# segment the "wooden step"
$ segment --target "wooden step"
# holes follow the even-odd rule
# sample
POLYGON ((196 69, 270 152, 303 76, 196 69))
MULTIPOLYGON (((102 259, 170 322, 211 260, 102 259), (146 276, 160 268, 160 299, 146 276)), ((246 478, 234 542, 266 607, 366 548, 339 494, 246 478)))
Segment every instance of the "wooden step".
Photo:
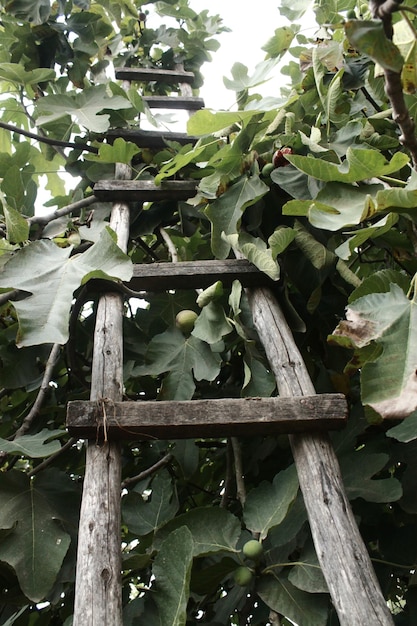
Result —
POLYGON ((125 67, 116 70, 115 75, 116 79, 121 80, 147 82, 154 81, 167 84, 190 83, 194 81, 195 76, 192 72, 168 70, 153 68, 134 68, 125 67))
POLYGON ((234 280, 239 280, 243 287, 251 287, 274 286, 274 281, 245 259, 229 259, 222 261, 216 260, 177 262, 179 263, 162 262, 147 264, 134 264, 133 269, 133 277, 129 282, 122 284, 102 279, 91 279, 86 286, 89 292, 116 292, 125 293, 124 285, 137 292, 157 292, 171 290, 182 290, 206 288, 220 279, 226 288, 231 285, 234 280))
POLYGON ((162 181, 161 185, 155 185, 152 181, 128 180, 100 180, 95 183, 94 188, 94 195, 101 201, 109 202, 124 201, 150 202, 172 200, 177 201, 186 200, 196 195, 197 189, 197 184, 193 181, 162 181))
POLYGON ((229 259, 225 260, 188 261, 173 263, 134 264, 133 269, 133 277, 126 286, 137 291, 162 291, 172 289, 191 289, 206 288, 220 279, 224 286, 230 286, 234 280, 239 280, 244 287, 263 286, 274 284, 268 276, 259 270, 251 263, 244 259, 229 259))
POLYGON ((97 401, 72 401, 67 404, 67 427, 71 436, 96 440, 107 438, 113 440, 131 440, 205 438, 220 438, 232 436, 276 435, 286 433, 341 429, 347 423, 347 405, 345 397, 341 394, 324 394, 315 396, 230 399, 179 401, 161 401, 113 402, 109 400, 97 401))
POLYGON ((110 143, 120 137, 127 141, 131 142, 142 148, 159 149, 167 147, 167 142, 171 141, 176 142, 182 145, 190 144, 194 145, 200 138, 196 136, 191 136, 185 133, 166 131, 148 131, 135 128, 119 128, 115 129, 110 129, 106 134, 106 138, 110 143))
POLYGON ((198 110, 204 108, 204 99, 196 97, 180 96, 145 96, 141 98, 147 103, 150 108, 173 109, 184 109, 185 111, 198 110))

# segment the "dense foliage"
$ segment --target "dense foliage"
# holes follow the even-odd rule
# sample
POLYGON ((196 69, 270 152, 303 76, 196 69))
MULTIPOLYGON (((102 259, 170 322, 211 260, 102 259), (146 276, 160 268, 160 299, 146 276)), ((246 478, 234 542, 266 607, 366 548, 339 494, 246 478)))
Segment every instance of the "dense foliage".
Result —
MULTIPOLYGON (((417 345, 415 305, 417 179, 383 88, 388 74, 402 72, 406 105, 413 116, 417 109, 414 11, 394 14, 399 48, 389 42, 379 20, 372 20, 367 5, 350 0, 316 2, 317 31, 308 39, 296 25, 311 3, 282 1, 280 25, 265 43, 265 58, 252 75, 238 62, 225 84, 236 93, 237 111, 199 111, 188 121, 188 133, 201 138, 184 146, 168 140, 165 150, 155 152, 119 139, 111 145, 104 141, 110 128, 137 127, 141 120, 166 128, 169 118, 152 114, 140 96, 171 91, 169 85, 133 83, 127 91, 114 78, 114 68, 143 66, 170 69, 178 64, 195 73, 194 92, 202 85, 201 66, 218 46, 214 37, 224 29, 220 17, 194 13, 187 0, 153 2, 148 0, 90 1, 9 0, 1 2, 0 43, 0 214, 0 450, 0 622, 9 625, 71 624, 78 514, 84 469, 84 447, 65 432, 65 411, 68 400, 89 398, 93 328, 98 295, 84 287, 91 277, 129 281, 133 263, 218 258, 225 259, 237 249, 272 278, 318 392, 343 391, 350 403, 348 428, 333 437, 349 497, 396 624, 416 624, 417 497, 415 488, 417 423, 415 381, 417 345), (192 202, 133 205, 128 255, 120 251, 107 224, 111 206, 90 200, 96 180, 113 177, 116 162, 131 163, 137 179, 192 178, 200 184, 192 202), (280 71, 286 84, 279 99, 258 96, 256 87, 280 71)), ((314 550, 287 437, 241 439, 218 439, 127 443, 123 449, 123 591, 125 624, 242 624, 296 623, 307 626, 338 624, 314 550), (260 539, 263 549, 247 541, 260 539)), ((274 395, 275 383, 256 337, 243 290, 237 281, 229 291, 219 284, 200 295, 188 290, 125 299, 125 399, 180 399, 274 395), (186 308, 199 314, 191 334, 176 327, 175 315, 186 308)))

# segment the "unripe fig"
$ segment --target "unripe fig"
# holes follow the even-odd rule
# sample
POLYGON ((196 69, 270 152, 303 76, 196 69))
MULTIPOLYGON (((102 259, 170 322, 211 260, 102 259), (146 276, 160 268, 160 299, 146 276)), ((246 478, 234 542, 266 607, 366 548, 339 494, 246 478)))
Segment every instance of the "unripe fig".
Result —
POLYGON ((289 161, 286 159, 286 155, 288 155, 293 154, 293 150, 288 147, 284 147, 279 149, 274 153, 272 161, 274 168, 283 167, 289 165, 289 161))
POLYGON ((268 178, 273 170, 274 168, 274 164, 272 163, 266 163, 262 169, 261 174, 263 178, 268 178))
POLYGON ((249 585, 253 578, 253 573, 248 567, 244 566, 239 566, 234 572, 234 579, 236 583, 240 586, 244 587, 249 585))
POLYGON ((198 316, 194 311, 190 310, 181 310, 177 315, 175 319, 175 323, 177 328, 185 335, 187 335, 191 333, 194 327, 195 322, 198 316))
POLYGON ((248 558, 254 560, 258 560, 263 553, 263 548, 262 543, 254 539, 245 543, 242 549, 243 554, 248 558))

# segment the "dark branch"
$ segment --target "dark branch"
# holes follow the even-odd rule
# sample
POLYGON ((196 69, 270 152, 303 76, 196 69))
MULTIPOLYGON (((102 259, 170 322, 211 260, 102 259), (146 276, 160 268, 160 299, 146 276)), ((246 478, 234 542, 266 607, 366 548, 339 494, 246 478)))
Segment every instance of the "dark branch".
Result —
POLYGON ((38 141, 52 146, 56 146, 72 148, 83 150, 96 154, 98 154, 98 149, 94 147, 84 144, 64 141, 53 139, 27 131, 10 124, 0 121, 0 128, 14 132, 24 136, 38 141))
MULTIPOLYGON (((385 82, 385 91, 391 103, 393 111, 393 119, 399 127, 402 133, 399 138, 400 142, 410 151, 414 169, 417 170, 417 139, 415 133, 415 125, 413 120, 410 116, 408 109, 405 103, 401 78, 401 74, 384 68, 385 82)), ((395 0, 371 0, 369 4, 373 17, 381 19, 384 27, 384 31, 388 39, 392 40, 393 33, 392 20, 392 13, 401 9, 401 4, 395 0)))
POLYGON ((52 221, 59 218, 64 216, 74 211, 76 211, 91 205, 99 200, 93 195, 81 200, 70 204, 60 209, 57 209, 46 215, 36 215, 28 219, 28 222, 30 225, 35 224, 40 224, 43 226, 52 221))
POLYGON ((122 489, 126 488, 131 487, 139 482, 152 475, 161 468, 164 467, 170 463, 173 457, 174 456, 170 453, 162 458, 153 465, 147 469, 135 476, 124 480, 121 485, 122 489))

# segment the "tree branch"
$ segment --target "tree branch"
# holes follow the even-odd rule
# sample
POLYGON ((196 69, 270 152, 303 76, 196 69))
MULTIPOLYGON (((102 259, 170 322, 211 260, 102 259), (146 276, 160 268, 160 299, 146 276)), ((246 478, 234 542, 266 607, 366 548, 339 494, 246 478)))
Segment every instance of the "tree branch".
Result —
POLYGON ((243 465, 242 460, 241 448, 239 440, 235 437, 231 437, 231 441, 234 457, 235 470, 235 474, 237 490, 237 496, 243 508, 246 500, 246 489, 244 481, 243 465))
POLYGON ((35 224, 39 224, 43 226, 54 220, 67 215, 72 212, 86 207, 99 201, 96 196, 92 195, 70 204, 60 209, 57 209, 48 214, 44 215, 36 215, 28 219, 29 225, 35 224))
POLYGON ((77 440, 76 438, 71 437, 57 452, 48 457, 41 463, 31 470, 27 475, 28 477, 32 477, 37 474, 48 466, 56 460, 61 454, 67 450, 72 447, 77 440))
POLYGON ((233 452, 232 443, 229 437, 227 441, 226 460, 226 474, 224 484, 223 493, 221 498, 220 507, 223 508, 227 508, 228 503, 233 484, 233 452))
POLYGON ((152 475, 161 468, 164 467, 170 463, 173 457, 172 453, 168 453, 153 465, 147 469, 141 472, 137 475, 133 477, 127 478, 122 482, 121 487, 122 489, 126 489, 133 486, 139 482, 147 478, 152 475))
POLYGON ((166 231, 163 227, 160 227, 159 231, 160 231, 161 236, 166 244, 173 263, 179 262, 178 261, 178 254, 175 246, 172 240, 166 231))
POLYGON ((68 142, 60 140, 52 139, 48 137, 27 131, 13 125, 0 121, 0 128, 7 130, 49 145, 56 147, 56 146, 72 148, 83 150, 96 154, 98 154, 98 149, 94 147, 84 144, 72 142, 68 142))
MULTIPOLYGON (((393 119, 399 127, 402 133, 399 138, 401 144, 405 146, 410 152, 413 164, 413 168, 417 171, 417 139, 415 133, 415 126, 414 122, 410 116, 408 109, 405 103, 401 78, 401 74, 384 68, 385 82, 385 91, 391 103, 393 111, 393 119)), ((371 0, 369 4, 373 17, 381 19, 386 37, 391 41, 393 36, 392 17, 392 13, 400 10, 401 4, 395 0, 386 0, 382 2, 379 0, 371 0)))
POLYGON ((13 440, 23 435, 27 432, 38 414, 46 395, 50 388, 49 384, 52 378, 53 370, 59 356, 61 345, 57 343, 53 345, 47 361, 40 389, 33 405, 27 416, 26 416, 21 425, 14 435, 13 440))

